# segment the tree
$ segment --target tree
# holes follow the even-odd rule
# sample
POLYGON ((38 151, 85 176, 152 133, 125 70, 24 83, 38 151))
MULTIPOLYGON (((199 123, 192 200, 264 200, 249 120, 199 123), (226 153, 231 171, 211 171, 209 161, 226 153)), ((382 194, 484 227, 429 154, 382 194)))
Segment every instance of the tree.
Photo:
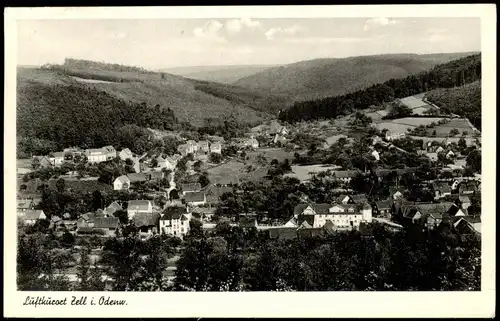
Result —
POLYGON ((202 187, 206 187, 209 183, 210 185, 210 181, 208 177, 208 173, 204 172, 204 173, 200 175, 198 181, 202 187))
POLYGON ((113 213, 113 216, 118 218, 121 224, 124 225, 128 224, 128 216, 127 211, 123 210, 117 210, 117 211, 113 213))
POLYGON ((56 182, 56 187, 59 193, 60 193, 64 192, 65 188, 65 180, 63 178, 59 178, 56 182))
POLYGON ((202 223, 200 220, 193 218, 189 223, 190 228, 189 229, 189 233, 194 236, 197 237, 198 237, 204 234, 203 233, 202 223))
POLYGON ((199 172, 201 171, 201 167, 203 164, 203 162, 199 160, 197 161, 193 164, 193 167, 194 171, 199 172))
POLYGON ((65 231, 63 235, 61 237, 61 244, 65 246, 66 247, 71 247, 74 245, 75 239, 73 235, 69 231, 65 231))
POLYGON ((80 252, 80 259, 79 263, 77 267, 77 275, 79 279, 79 283, 77 284, 75 290, 80 291, 104 291, 105 287, 105 283, 102 279, 103 275, 101 269, 96 262, 92 265, 90 256, 91 252, 90 244, 87 246, 83 246, 80 252))
POLYGON ((459 148, 461 153, 462 153, 467 149, 467 145, 465 139, 462 137, 461 137, 458 142, 458 146, 459 148))
POLYGON ((386 117, 388 119, 402 118, 411 116, 413 114, 412 110, 408 107, 402 104, 394 103, 393 105, 392 103, 392 108, 386 117))
POLYGON ((437 135, 437 131, 435 130, 434 129, 431 135, 434 137, 437 135))
POLYGON ((158 166, 158 160, 155 158, 154 157, 151 161, 151 167, 152 167, 154 168, 158 166))
POLYGON ((467 155, 466 159, 466 163, 468 167, 469 167, 475 172, 481 173, 481 152, 476 149, 474 149, 467 155))
POLYGON ((450 131, 449 136, 452 137, 453 137, 459 134, 459 133, 458 129, 454 128, 451 130, 450 131))
POLYGON ((222 160, 222 156, 220 154, 216 153, 212 153, 209 155, 209 159, 211 163, 217 164, 221 162, 222 160))

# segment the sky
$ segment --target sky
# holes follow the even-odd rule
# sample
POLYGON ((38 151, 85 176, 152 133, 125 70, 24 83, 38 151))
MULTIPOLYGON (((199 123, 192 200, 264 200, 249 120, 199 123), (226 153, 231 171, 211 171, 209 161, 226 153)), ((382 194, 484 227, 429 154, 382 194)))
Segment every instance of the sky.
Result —
POLYGON ((41 65, 47 63, 62 63, 65 58, 84 59, 137 66, 152 69, 192 66, 219 65, 285 64, 305 60, 320 58, 332 58, 391 53, 415 53, 419 54, 453 52, 481 51, 480 18, 419 18, 378 17, 374 18, 334 18, 258 19, 248 18, 194 19, 143 19, 127 20, 111 19, 89 20, 78 19, 66 20, 18 20, 17 31, 17 65, 41 65))

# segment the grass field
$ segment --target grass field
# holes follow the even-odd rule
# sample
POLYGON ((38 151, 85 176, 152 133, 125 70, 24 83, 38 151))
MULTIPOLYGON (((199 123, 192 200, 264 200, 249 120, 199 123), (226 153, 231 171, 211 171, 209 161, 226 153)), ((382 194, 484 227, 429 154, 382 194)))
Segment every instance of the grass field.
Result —
POLYGON ((311 174, 309 173, 317 173, 329 170, 335 170, 339 168, 338 166, 331 166, 319 164, 318 165, 298 166, 292 166, 292 173, 287 174, 286 176, 298 178, 301 181, 306 181, 310 179, 311 178, 311 174))
POLYGON ((437 117, 433 118, 412 117, 407 117, 405 118, 395 119, 391 121, 392 123, 408 125, 416 126, 423 125, 428 125, 432 123, 433 122, 438 123, 442 118, 437 117))

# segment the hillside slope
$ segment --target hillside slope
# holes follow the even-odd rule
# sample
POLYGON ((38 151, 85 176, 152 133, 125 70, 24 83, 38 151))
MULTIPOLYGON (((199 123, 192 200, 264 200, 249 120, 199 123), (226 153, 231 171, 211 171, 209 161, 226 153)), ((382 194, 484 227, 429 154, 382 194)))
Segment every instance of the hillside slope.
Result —
POLYGON ((242 78, 247 77, 270 68, 275 67, 275 65, 235 65, 233 66, 204 66, 182 67, 162 69, 160 71, 193 79, 205 81, 217 82, 225 84, 230 84, 242 78))
POLYGON ((318 59, 300 62, 268 69, 253 75, 238 80, 233 84, 272 94, 292 97, 297 101, 307 100, 340 95, 362 89, 374 84, 379 83, 395 78, 402 78, 415 73, 432 68, 433 66, 469 55, 471 53, 448 53, 444 54, 419 55, 415 54, 398 54, 354 57, 338 59, 318 59))
POLYGON ((481 130, 481 81, 478 81, 471 83, 464 86, 444 89, 442 88, 433 90, 426 94, 425 98, 439 107, 445 112, 454 113, 464 117, 467 117, 477 129, 481 130))
MULTIPOLYGON (((149 105, 158 105, 162 108, 171 108, 180 122, 188 122, 195 126, 202 126, 206 117, 225 118, 232 114, 243 123, 257 123, 268 116, 267 111, 274 114, 274 110, 268 111, 263 108, 262 99, 270 99, 253 91, 235 86, 212 83, 205 83, 202 87, 198 81, 164 73, 131 70, 117 71, 82 67, 81 63, 75 64, 71 62, 60 66, 50 66, 46 68, 18 68, 18 89, 29 83, 31 87, 51 87, 57 84, 65 86, 76 86, 104 92, 120 100, 133 103, 145 103, 149 105), (214 94, 206 88, 217 90, 218 96, 214 94), (228 101, 225 97, 230 96, 234 98, 228 101), (241 98, 235 99, 239 94, 241 98)), ((36 100, 36 97, 20 97, 20 102, 36 100)), ((31 95, 29 90, 18 92, 22 95, 31 95)))

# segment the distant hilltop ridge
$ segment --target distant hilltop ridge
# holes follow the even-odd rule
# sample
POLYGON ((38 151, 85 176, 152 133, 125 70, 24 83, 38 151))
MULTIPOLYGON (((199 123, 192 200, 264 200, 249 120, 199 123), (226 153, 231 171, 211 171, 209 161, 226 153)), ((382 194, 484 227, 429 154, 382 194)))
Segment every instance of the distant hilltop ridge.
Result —
POLYGON ((128 72, 135 72, 148 73, 153 72, 141 67, 129 66, 114 63, 98 62, 89 60, 69 58, 65 58, 63 65, 52 64, 48 64, 41 67, 49 67, 58 66, 68 68, 82 69, 95 70, 107 71, 128 72))

